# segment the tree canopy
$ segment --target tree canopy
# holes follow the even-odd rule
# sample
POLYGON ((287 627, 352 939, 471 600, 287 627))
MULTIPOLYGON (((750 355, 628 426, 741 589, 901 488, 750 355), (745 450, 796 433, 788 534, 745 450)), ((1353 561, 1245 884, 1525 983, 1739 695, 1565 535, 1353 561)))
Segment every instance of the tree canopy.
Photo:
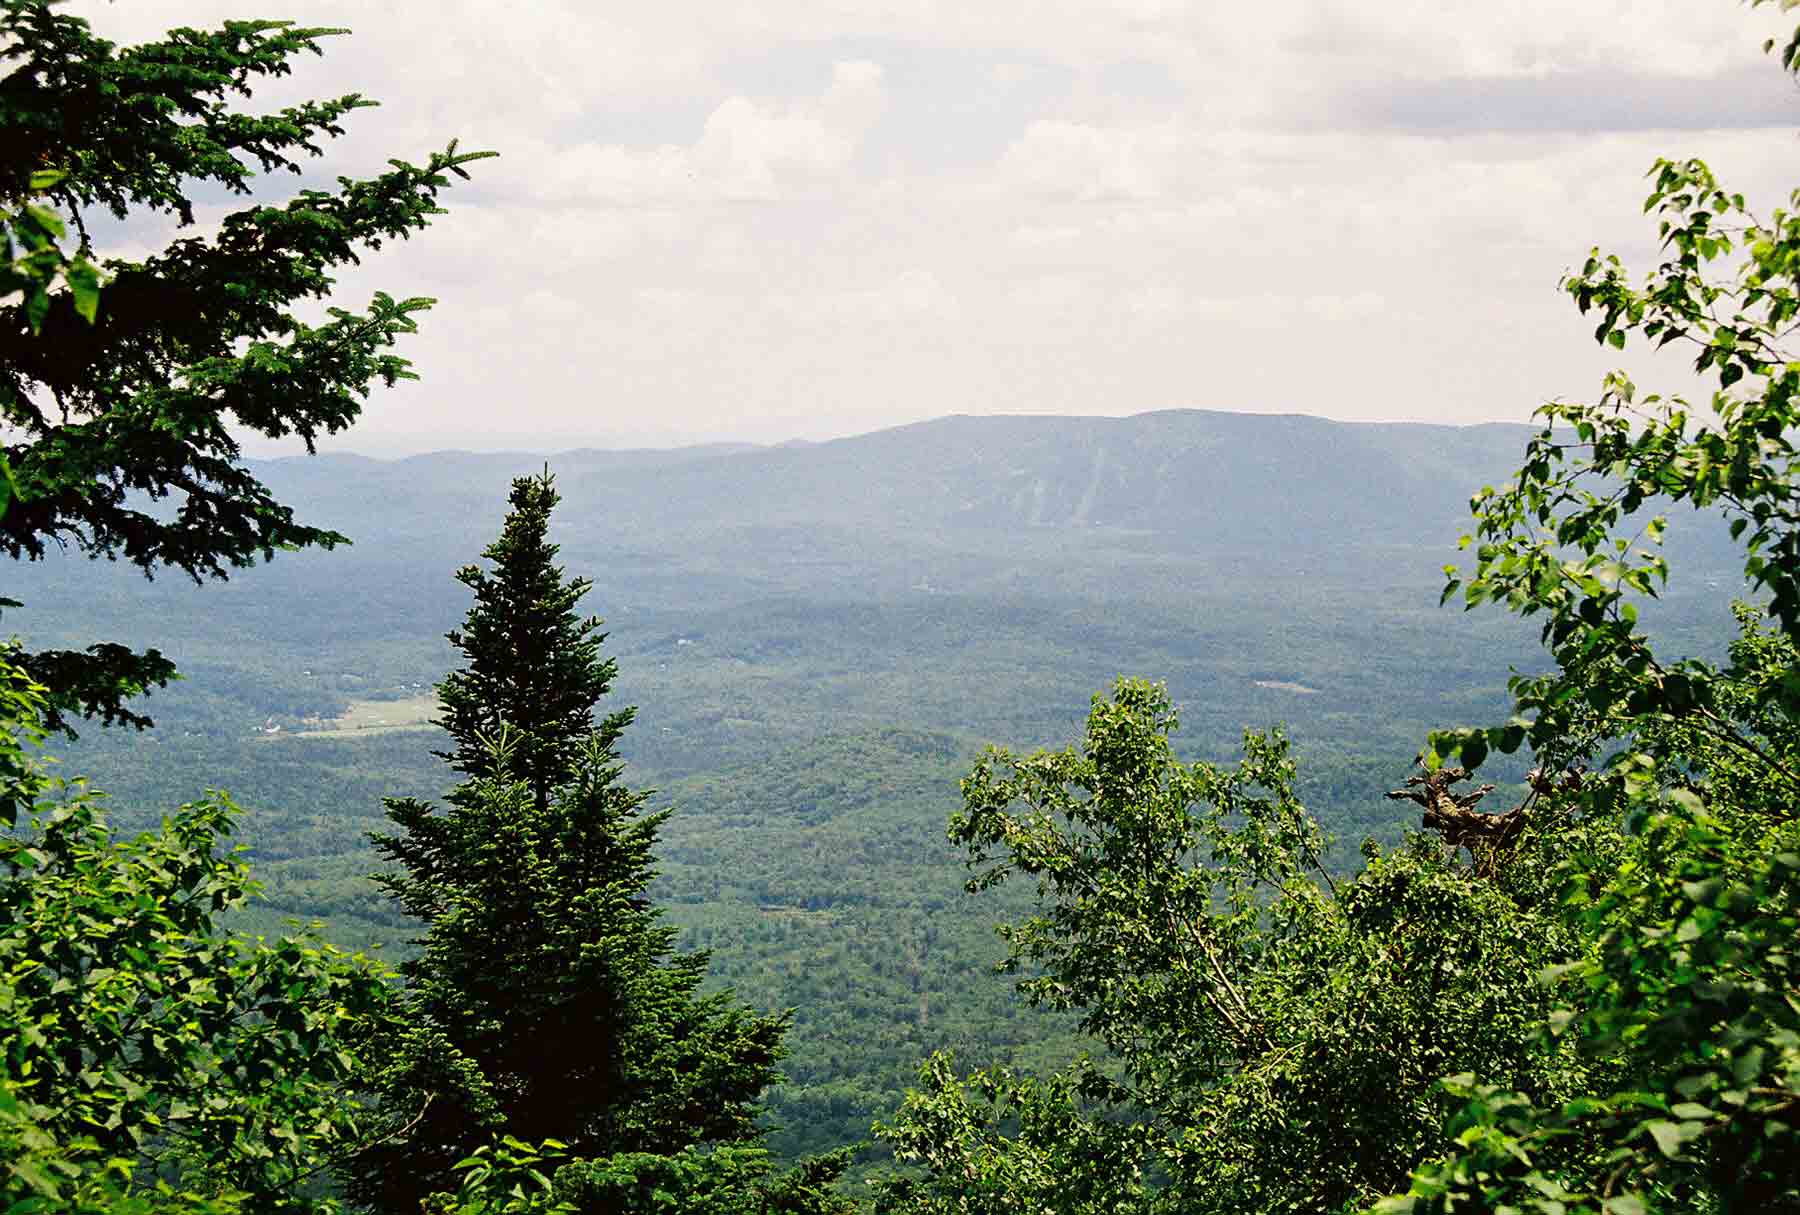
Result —
POLYGON ((236 1210, 304 1213, 332 1205, 306 1187, 331 1158, 360 1144, 363 1112, 354 1088, 374 1062, 356 1046, 390 1006, 384 971, 305 934, 269 941, 237 937, 223 919, 257 892, 246 863, 220 849, 236 810, 223 795, 180 808, 155 832, 124 840, 109 827, 96 795, 81 784, 51 778, 33 748, 43 737, 47 695, 15 663, 0 655, 0 783, 6 831, 0 834, 0 1149, 0 1198, 9 1210, 236 1210))
MULTIPOLYGON (((1623 371, 1607 376, 1598 402, 1551 402, 1513 480, 1474 495, 1470 569, 1447 568, 1444 597, 1542 619, 1550 670, 1513 676, 1510 721, 1435 732, 1400 798, 1421 805, 1423 831, 1395 853, 1366 844, 1360 871, 1332 877, 1317 866, 1317 828, 1293 800, 1279 740, 1250 734, 1238 773, 1176 762, 1168 741, 1174 714, 1158 688, 1127 681, 1094 707, 1081 749, 1023 757, 995 751, 969 776, 950 837, 968 850, 975 891, 1021 875, 1037 880, 1038 914, 1002 930, 1032 1000, 1076 1011, 1107 1054, 1053 1078, 957 1073, 940 1058, 883 1136, 924 1174, 890 1183, 881 1205, 913 1213, 1033 1208, 1057 1212, 1344 1210, 1622 1215, 1800 1211, 1800 962, 1800 666, 1800 361, 1784 346, 1800 313, 1800 196, 1763 218, 1698 160, 1663 161, 1650 174, 1664 258, 1638 285, 1619 259, 1595 251, 1564 286, 1605 347, 1684 344, 1715 387, 1704 405, 1641 390, 1623 371), (1660 654, 1645 615, 1673 575, 1661 546, 1672 510, 1722 514, 1754 600, 1736 605, 1739 633, 1723 662, 1660 654), (1458 791, 1490 759, 1529 747, 1533 760, 1513 807, 1495 815, 1476 808, 1494 786, 1458 791)), ((1800 69, 1800 31, 1780 50, 1784 68, 1800 69)))
POLYGON ((1027 1193, 1037 1208, 1064 1212, 1344 1210, 1376 1199, 1429 1153, 1452 1106, 1437 1088, 1444 1073, 1474 1069, 1536 1094, 1574 1095, 1584 1074, 1571 1059, 1534 1051, 1538 1027, 1553 1006, 1534 974, 1580 956, 1580 937, 1560 924, 1541 882, 1543 851, 1496 866, 1456 861, 1444 835, 1422 836, 1387 854, 1369 845, 1360 873, 1334 876, 1321 864, 1324 834, 1293 793, 1294 767, 1281 734, 1249 734, 1238 766, 1180 762, 1170 740, 1177 718, 1162 687, 1127 679, 1094 704, 1080 747, 1023 757, 995 750, 963 782, 965 806, 949 831, 969 852, 971 892, 1021 878, 1035 882, 1037 911, 1000 929, 1022 994, 1041 1007, 1073 1011, 1100 1050, 1059 1076, 1031 1077, 993 1069, 960 1079, 941 1057, 922 1073, 923 1086, 881 1133, 902 1160, 928 1165, 927 1176, 890 1184, 882 1208, 903 1212, 1002 1211, 1027 1193))
MULTIPOLYGON (((893 1214, 1367 1212, 1389 1215, 1779 1215, 1800 1209, 1800 361, 1785 345, 1800 316, 1800 192, 1766 218, 1691 159, 1657 162, 1646 210, 1658 215, 1663 260, 1641 280, 1597 250, 1564 285, 1606 347, 1685 344, 1712 387, 1702 406, 1610 374, 1597 401, 1547 404, 1515 478, 1474 496, 1468 569, 1447 568, 1443 599, 1542 619, 1547 669, 1513 676, 1509 721, 1437 731, 1389 798, 1420 807, 1419 831, 1335 871, 1281 731, 1246 731, 1236 764, 1183 759, 1175 705, 1161 684, 1124 678, 1096 699, 1076 745, 1025 755, 994 747, 969 772, 947 835, 967 855, 970 894, 1025 883, 1031 903, 1000 932, 1024 998, 1074 1019, 1095 1049, 1049 1075, 928 1060, 904 1106, 876 1132, 902 1166, 876 1187, 876 1209, 893 1214), (1646 619, 1675 572, 1660 547, 1675 508, 1724 516, 1748 589, 1723 657, 1671 657, 1646 619)), ((842 1154, 778 1172, 763 1145, 762 1094, 777 1078, 788 1021, 704 989, 709 955, 686 951, 649 897, 663 812, 626 784, 618 746, 632 710, 595 715, 617 672, 548 535, 558 496, 549 473, 515 480, 502 536, 458 576, 476 600, 451 640, 467 662, 438 685, 458 785, 441 803, 393 798, 380 885, 423 929, 398 978, 301 932, 270 940, 233 933, 229 919, 256 891, 243 858, 222 852, 235 808, 213 793, 130 840, 111 830, 92 789, 53 778, 38 745, 76 711, 143 724, 123 698, 171 673, 162 656, 115 647, 0 656, 0 1200, 9 1212, 327 1213, 351 1205, 411 1215, 842 1212, 842 1154)), ((203 580, 285 548, 343 541, 300 522, 243 468, 232 428, 311 441, 352 421, 371 383, 408 374, 390 347, 426 301, 387 298, 310 326, 289 308, 328 295, 331 269, 424 224, 465 154, 243 210, 139 263, 98 257, 87 224, 144 210, 192 227, 196 183, 248 194, 255 174, 300 167, 360 96, 246 117, 229 104, 334 31, 249 21, 120 50, 44 0, 0 0, 0 220, 7 242, 0 321, 0 408, 13 438, 0 465, 0 535, 13 558, 40 558, 54 542, 203 580)), ((1800 29, 1780 59, 1800 72, 1800 29)))
POLYGON ((576 613, 589 585, 556 567, 547 529, 558 497, 549 472, 515 480, 501 537, 485 551, 493 569, 465 568, 456 575, 476 593, 463 628, 450 634, 468 662, 438 686, 455 750, 445 756, 465 777, 443 808, 404 798, 387 804, 400 833, 375 837, 378 850, 400 867, 377 879, 425 928, 420 955, 404 964, 406 1012, 381 1093, 399 1130, 363 1155, 354 1171, 354 1191, 387 1210, 410 1211, 435 1190, 451 1188, 454 1163, 502 1133, 524 1142, 559 1141, 575 1158, 591 1160, 627 1153, 672 1154, 700 1145, 755 1144, 761 1093, 776 1079, 787 1017, 754 1015, 725 992, 700 996, 708 955, 674 951, 676 931, 647 900, 657 832, 668 812, 643 813, 647 793, 625 788, 616 743, 631 711, 593 718, 615 668, 599 651, 598 622, 576 613))
MULTIPOLYGON (((50 0, 4 0, 0 14, 0 205, 14 297, 0 305, 0 420, 5 421, 8 508, 0 518, 0 547, 13 558, 41 559, 53 544, 203 580, 286 549, 339 544, 347 537, 300 522, 242 463, 239 435, 296 436, 307 446, 355 421, 373 385, 411 377, 406 360, 390 350, 432 301, 377 293, 360 311, 331 305, 322 324, 303 321, 299 305, 330 299, 336 270, 429 224, 442 191, 480 154, 449 147, 416 166, 396 159, 381 176, 306 186, 285 202, 251 200, 260 179, 278 171, 300 175, 353 111, 375 103, 356 93, 253 115, 238 108, 257 83, 289 73, 296 56, 321 53, 333 30, 277 21, 233 21, 215 30, 180 29, 140 46, 116 47, 50 0), (162 220, 177 233, 162 250, 140 259, 101 256, 89 224, 135 216, 162 220), (202 231, 194 201, 206 189, 248 200, 202 231)), ((50 722, 59 727, 74 713, 143 726, 148 720, 126 700, 175 674, 167 657, 102 641, 85 649, 20 654, 17 659, 51 691, 50 722)))
POLYGON ((442 725, 453 741, 454 751, 442 755, 457 772, 471 779, 492 774, 499 731, 506 726, 510 771, 543 799, 570 774, 591 739, 610 750, 634 716, 630 707, 595 722, 594 709, 617 675, 616 662, 600 654, 605 637, 598 617, 580 618, 574 608, 593 586, 588 578, 570 578, 554 563, 559 548, 547 540, 551 512, 559 500, 549 471, 540 476, 514 480, 502 533, 482 554, 493 570, 467 565, 455 574, 474 596, 462 627, 446 637, 464 656, 468 665, 449 674, 438 686, 442 725))

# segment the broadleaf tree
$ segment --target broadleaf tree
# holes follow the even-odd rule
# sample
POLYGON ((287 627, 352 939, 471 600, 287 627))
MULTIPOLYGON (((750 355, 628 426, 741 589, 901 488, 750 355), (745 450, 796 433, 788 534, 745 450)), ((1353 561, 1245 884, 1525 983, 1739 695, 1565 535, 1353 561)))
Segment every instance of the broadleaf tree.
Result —
MULTIPOLYGON (((1764 217, 1698 159, 1657 161, 1645 210, 1656 215, 1663 259, 1641 279, 1597 248, 1564 286, 1607 348, 1685 348, 1710 392, 1698 406, 1679 394, 1644 393, 1624 370, 1607 375, 1598 401, 1549 403, 1514 482, 1475 497, 1472 568, 1450 571, 1444 596, 1542 618, 1554 670, 1512 679, 1517 715, 1507 727, 1440 732, 1434 753, 1479 760, 1490 744, 1524 742, 1561 763, 1600 762, 1581 800, 1582 813, 1632 827, 1624 857, 1574 857, 1564 873, 1564 915, 1588 934, 1590 949, 1562 975, 1545 1045, 1611 1063, 1614 1084, 1550 1103, 1480 1073, 1457 1074, 1446 1086, 1465 1103, 1447 1129, 1453 1141, 1381 1209, 1396 1212, 1553 1209, 1573 1215, 1800 1211, 1800 812, 1800 360, 1788 344, 1800 307, 1800 190, 1764 217), (1740 548, 1744 578, 1756 601, 1737 606, 1740 634, 1723 663, 1667 657, 1638 617, 1672 577, 1659 545, 1673 505, 1720 516, 1740 548)), ((1800 27, 1787 41, 1767 44, 1790 74, 1800 70, 1800 27)))
POLYGON ((325 1213, 338 1207, 318 1186, 334 1159, 350 1155, 364 1143, 364 1108, 355 1093, 373 1062, 362 1053, 370 1025, 386 1017, 393 996, 386 971, 305 934, 269 941, 237 935, 226 918, 257 893, 244 860, 224 850, 235 810, 221 794, 177 810, 155 831, 124 839, 107 824, 101 797, 81 783, 52 778, 39 751, 49 697, 5 651, 0 657, 0 963, 0 1207, 12 1211, 325 1213))
MULTIPOLYGON (((1535 973, 1579 957, 1580 937, 1562 927, 1541 878, 1568 842, 1470 836, 1460 807, 1427 809, 1431 830, 1386 853, 1370 845, 1359 873, 1334 875, 1323 866, 1324 833, 1294 794, 1295 767, 1280 732, 1247 734, 1243 760, 1232 766, 1180 760, 1171 741, 1178 717, 1162 686, 1122 679, 1108 698, 1096 698, 1080 745, 1026 756, 991 750, 963 783, 964 809, 951 819, 950 837, 968 851, 971 893, 1020 879, 1034 884, 1034 913, 1002 925, 1007 968, 1034 1005, 1075 1014, 1097 1050, 1058 1075, 1038 1077, 993 1068, 962 1076, 942 1056, 929 1062, 901 1111, 877 1131, 902 1161, 923 1171, 884 1184, 878 1209, 914 1215, 1032 1210, 1061 1213, 1335 1211, 1376 1199, 1431 1155, 1454 1102, 1437 1087, 1446 1072, 1482 1069, 1541 1097, 1570 1096, 1584 1083, 1580 1062, 1536 1050, 1536 1028, 1553 1006, 1535 973)), ((1431 794, 1475 801, 1440 785, 1431 794)))
MULTIPOLYGON (((374 103, 356 93, 255 114, 239 108, 258 83, 288 74, 297 56, 321 53, 333 30, 277 21, 230 21, 213 30, 180 29, 141 45, 117 47, 51 0, 0 0, 0 214, 8 253, 0 277, 0 418, 8 431, 3 454, 9 508, 0 520, 0 550, 15 559, 39 559, 54 545, 203 580, 292 548, 336 545, 346 536, 303 523, 244 465, 237 436, 296 437, 307 446, 352 424, 374 385, 412 377, 407 361, 390 349, 433 301, 378 293, 360 310, 329 305, 323 322, 302 319, 303 306, 331 299, 335 273, 367 252, 422 229, 439 212, 438 197, 480 154, 449 147, 417 165, 398 160, 376 177, 301 189, 281 203, 252 198, 258 183, 274 172, 300 174, 354 111, 374 103), (163 220, 174 230, 165 248, 141 258, 103 256, 88 225, 100 217, 163 220), (194 199, 211 190, 246 199, 207 232, 199 232, 194 199)), ((149 719, 126 702, 175 675, 168 657, 103 640, 83 649, 23 653, 18 660, 51 691, 50 724, 63 728, 78 714, 143 726, 149 719)))
MULTIPOLYGON (((1023 874, 1038 879, 1040 914, 1008 928, 1009 965, 1041 969, 1022 986, 1033 998, 1078 1012, 1111 1053, 1053 1085, 991 1071, 963 1079, 939 1061, 883 1136, 925 1173, 888 1183, 881 1202, 892 1211, 1346 1210, 1614 1215, 1800 1212, 1800 633, 1800 360, 1785 347, 1800 312, 1800 198, 1762 218, 1697 160, 1659 161, 1650 176, 1665 258, 1641 283, 1597 250, 1564 285, 1607 348, 1686 346, 1713 389, 1704 403, 1644 392, 1622 371, 1607 377, 1598 402, 1551 402, 1513 480, 1475 494, 1470 569, 1448 569, 1444 595, 1542 620, 1550 670, 1514 676, 1509 721, 1437 732, 1400 797, 1420 803, 1427 835, 1331 880, 1243 882, 1306 839, 1245 806, 1210 829, 1189 807, 1228 808, 1218 776, 1172 762, 1156 696, 1127 684, 1094 711, 1083 752, 990 757, 970 778, 952 833, 980 869, 974 886, 1023 874), (1671 570, 1660 543, 1674 508, 1724 516, 1754 602, 1736 605, 1739 631, 1723 662, 1663 653, 1649 620, 1671 570), (1492 757, 1524 748, 1535 758, 1522 801, 1496 815, 1456 788, 1492 757), (1245 837, 1222 849, 1211 831, 1245 837)), ((1785 69, 1800 69, 1800 29, 1779 47, 1785 69)))

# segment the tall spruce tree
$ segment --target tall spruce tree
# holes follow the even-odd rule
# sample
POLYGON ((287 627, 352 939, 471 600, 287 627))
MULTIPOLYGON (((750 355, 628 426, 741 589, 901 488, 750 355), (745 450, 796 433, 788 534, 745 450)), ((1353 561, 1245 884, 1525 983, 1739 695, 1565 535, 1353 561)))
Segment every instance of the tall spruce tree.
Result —
POLYGON ((546 533, 558 497, 549 472, 515 481, 504 533, 485 553, 492 567, 458 572, 477 597, 462 628, 449 635, 468 661, 438 686, 454 748, 442 754, 467 778, 439 807, 409 798, 386 803, 400 833, 375 837, 378 850, 400 868, 377 879, 426 929, 419 955, 404 965, 406 1016, 388 1031, 390 1067, 378 1084, 393 1129, 353 1162, 350 1181, 355 1196, 383 1210, 415 1212, 426 1194, 454 1187, 453 1164, 498 1135, 559 1140, 577 1157, 597 1158, 628 1152, 668 1154, 696 1145, 755 1142, 759 1095, 775 1078, 787 1019, 754 1015, 726 993, 700 997, 708 955, 674 951, 675 932, 644 897, 654 874, 652 853, 665 812, 643 813, 647 793, 625 788, 616 743, 631 710, 594 720, 594 707, 613 679, 614 663, 601 657, 599 622, 575 611, 590 584, 566 578, 546 533))
POLYGON ((547 468, 543 476, 516 479, 509 498, 510 509, 500 537, 482 553, 494 571, 470 564, 455 575, 475 596, 462 627, 446 636, 466 656, 468 667, 452 673, 437 687, 443 711, 439 722, 455 741, 452 751, 437 753, 469 779, 492 774, 494 735, 503 722, 511 730, 511 774, 529 784, 540 802, 568 775, 593 734, 609 749, 633 718, 634 709, 621 709, 594 725, 593 710, 616 676, 616 661, 601 658, 600 618, 578 616, 574 608, 592 587, 586 578, 567 579, 554 561, 559 548, 547 542, 548 520, 558 498, 547 468))

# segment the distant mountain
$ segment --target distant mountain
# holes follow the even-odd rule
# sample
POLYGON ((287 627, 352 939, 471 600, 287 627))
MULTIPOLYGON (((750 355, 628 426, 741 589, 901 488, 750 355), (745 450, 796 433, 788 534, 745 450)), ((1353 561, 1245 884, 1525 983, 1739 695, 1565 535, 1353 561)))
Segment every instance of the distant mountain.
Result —
MULTIPOLYGON (((9 570, 9 593, 27 603, 6 622, 44 641, 122 635, 209 662, 234 627, 247 645, 306 653, 415 638, 436 661, 438 636, 461 614, 464 592, 450 577, 496 535, 510 478, 550 465, 566 498, 555 525, 565 562, 595 580, 594 607, 619 626, 637 618, 679 632, 738 605, 797 597, 810 610, 823 603, 910 603, 922 597, 1159 605, 1158 614, 1225 600, 1224 619, 1237 627, 1298 600, 1320 604, 1297 624, 1375 597, 1382 614, 1429 612, 1436 630, 1452 628, 1434 598, 1477 487, 1502 480, 1519 461, 1530 427, 1341 423, 1311 417, 1179 410, 1123 417, 954 416, 829 442, 773 447, 726 445, 639 451, 574 450, 555 454, 443 452, 390 461, 340 455, 256 462, 254 469, 304 521, 343 531, 355 542, 346 550, 292 554, 208 588, 165 575, 148 587, 132 570, 67 557, 9 570)), ((1700 551, 1706 577, 1730 576, 1729 558, 1715 547, 1700 551)), ((1284 664, 1266 662, 1278 684, 1284 664)))
MULTIPOLYGON (((449 781, 430 728, 431 688, 456 659, 442 635, 462 618, 469 594, 452 576, 497 534, 510 478, 550 465, 566 498, 554 525, 568 571, 594 580, 587 607, 605 617, 621 674, 609 707, 640 707, 622 743, 631 784, 659 786, 677 807, 664 832, 658 893, 688 943, 714 949, 713 973, 765 1006, 799 1005, 791 1083, 775 1096, 786 1152, 840 1144, 894 1108, 918 1058, 945 1045, 965 1064, 1067 1054, 1067 1025, 1025 1010, 993 975, 992 920, 1030 901, 1023 886, 968 899, 943 824, 959 803, 956 781, 985 742, 1062 746, 1076 737, 1090 700, 1122 673, 1164 679, 1183 716, 1176 743, 1186 755, 1232 759, 1245 730, 1284 723, 1295 744, 1302 793, 1350 857, 1364 835, 1395 836, 1403 816, 1382 794, 1405 778, 1427 729, 1503 717, 1508 669, 1542 665, 1534 623, 1438 606, 1443 564, 1455 560, 1471 493, 1519 464, 1529 428, 1343 424, 1308 417, 1174 411, 1125 418, 953 417, 825 443, 543 454, 446 452, 389 461, 339 455, 258 463, 254 468, 303 520, 351 535, 350 549, 291 554, 206 587, 68 556, 8 570, 6 623, 40 645, 114 639, 164 648, 187 678, 147 701, 159 728, 142 735, 92 729, 65 751, 65 772, 91 774, 129 820, 152 818, 213 786, 230 788, 246 808, 243 832, 271 900, 248 923, 318 917, 343 942, 404 941, 415 932, 367 879, 383 795, 435 796, 449 781)), ((1718 650, 1730 630, 1719 590, 1734 578, 1729 551, 1677 519, 1677 578, 1652 621, 1682 651, 1718 650)), ((1496 781, 1522 774, 1497 757, 1496 781)))
POLYGON ((257 466, 278 492, 306 502, 315 520, 348 529, 443 527, 445 505, 466 504, 484 520, 498 516, 493 492, 508 477, 550 463, 574 514, 627 536, 816 524, 879 530, 1109 529, 1151 533, 1178 547, 1237 546, 1277 534, 1290 539, 1320 530, 1356 529, 1353 539, 1417 540, 1423 526, 1464 512, 1470 490, 1503 474, 1516 462, 1530 428, 1505 425, 1467 427, 1339 423, 1311 417, 1180 410, 1111 418, 953 416, 830 442, 749 449, 724 446, 652 451, 572 451, 551 455, 441 453, 385 462, 339 457, 285 459, 257 466))

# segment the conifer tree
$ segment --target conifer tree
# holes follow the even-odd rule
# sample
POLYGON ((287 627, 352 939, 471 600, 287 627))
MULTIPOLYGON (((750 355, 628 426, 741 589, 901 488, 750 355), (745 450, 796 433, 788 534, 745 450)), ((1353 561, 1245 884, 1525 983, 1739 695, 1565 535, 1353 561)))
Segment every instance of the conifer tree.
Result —
MULTIPOLYGON (((500 537, 482 553, 493 566, 492 574, 473 563, 455 574, 475 595, 462 627, 446 636, 464 654, 469 665, 448 675, 437 690, 444 710, 439 722, 454 739, 453 751, 440 753, 457 772, 474 779, 492 772, 492 736, 502 722, 512 729, 512 775, 528 782, 540 802, 569 771, 594 730, 593 709, 616 677, 616 661, 601 658, 600 618, 578 616, 574 607, 592 588, 587 578, 568 579, 554 562, 559 547, 547 541, 548 519, 559 498, 546 468, 545 475, 515 480, 509 499, 510 510, 500 537)), ((632 719, 634 710, 627 708, 605 717, 596 730, 601 744, 609 749, 632 719)))
MULTIPOLYGON (((53 0, 0 0, 0 450, 0 555, 34 561, 60 548, 206 580, 289 549, 336 546, 348 537, 299 521, 242 460, 243 436, 296 437, 307 446, 354 423, 373 385, 416 377, 394 347, 433 301, 376 292, 363 309, 333 305, 336 274, 387 243, 409 237, 441 213, 440 197, 471 161, 493 153, 458 151, 454 142, 419 165, 393 159, 387 172, 273 200, 268 179, 302 170, 370 99, 356 93, 256 112, 241 102, 343 31, 265 20, 223 22, 217 29, 182 28, 141 45, 115 46, 53 0), (141 257, 109 256, 95 245, 88 225, 106 215, 117 221, 169 220, 182 231, 164 247, 141 257), (196 225, 196 204, 237 196, 244 202, 206 232, 196 225)), ((55 730, 79 714, 146 727, 129 698, 175 677, 170 659, 102 640, 81 650, 20 651, 14 659, 51 694, 45 721, 55 730)))
POLYGON ((647 793, 625 788, 616 743, 630 709, 594 721, 594 707, 611 682, 615 665, 600 655, 599 621, 576 613, 589 583, 565 578, 546 535, 557 495, 549 473, 515 481, 505 530, 486 554, 492 569, 466 568, 457 575, 477 596, 462 629, 450 635, 468 662, 438 685, 455 748, 443 754, 466 778, 442 807, 406 798, 387 803, 400 833, 376 837, 377 848, 400 868, 377 879, 426 929, 419 955, 404 965, 406 1016, 388 1031, 390 1068, 377 1084, 394 1129, 352 1165, 351 1188, 357 1197, 387 1211, 417 1211, 422 1197, 454 1186, 452 1165, 498 1135, 562 1142, 574 1156, 597 1158, 624 1152, 675 1153, 693 1145, 755 1142, 759 1095, 775 1078, 787 1019, 754 1016, 727 993, 699 997, 708 956, 674 951, 675 931, 646 900, 657 833, 668 812, 643 813, 647 793))

